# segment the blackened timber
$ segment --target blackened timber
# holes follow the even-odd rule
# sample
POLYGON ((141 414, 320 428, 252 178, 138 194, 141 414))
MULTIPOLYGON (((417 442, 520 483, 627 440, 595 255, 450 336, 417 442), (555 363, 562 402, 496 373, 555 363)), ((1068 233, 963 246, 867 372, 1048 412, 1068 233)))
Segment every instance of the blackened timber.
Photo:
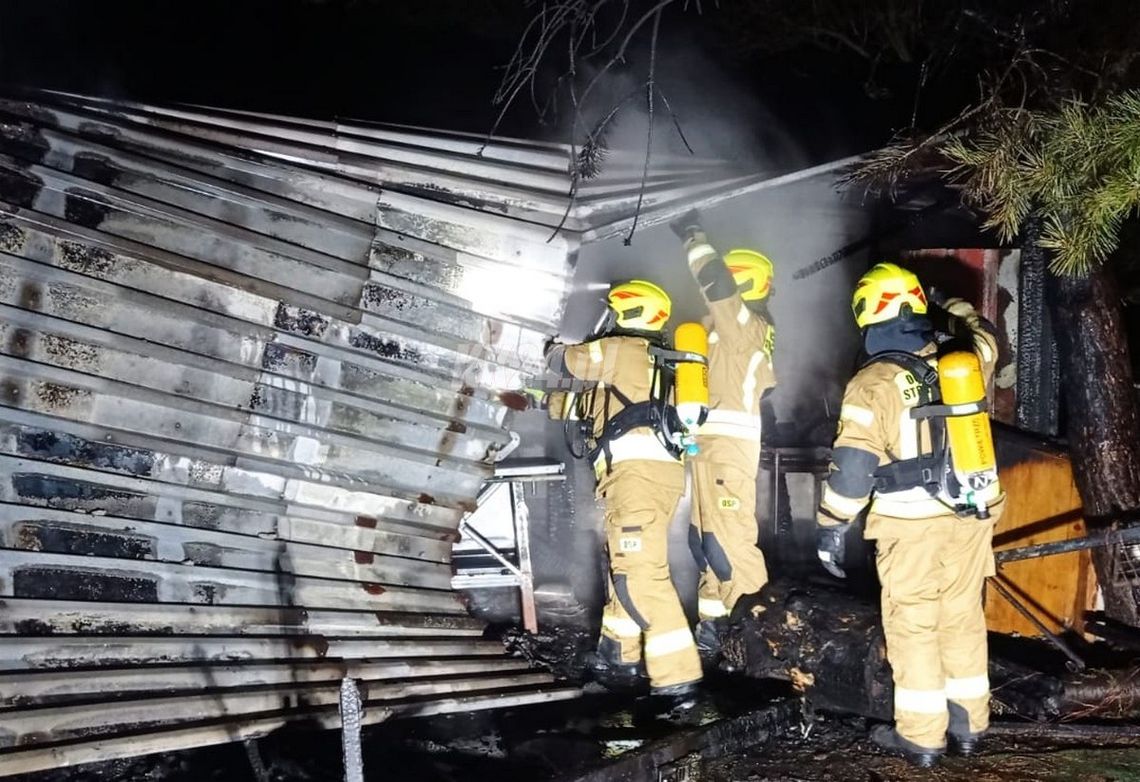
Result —
POLYGON ((721 757, 763 744, 788 730, 800 717, 800 705, 797 700, 789 699, 737 717, 720 720, 705 726, 680 731, 638 750, 629 752, 616 761, 582 775, 569 778, 565 782, 654 782, 667 778, 688 778, 662 774, 668 767, 695 755, 705 759, 721 757))
MULTIPOLYGON (((890 721, 893 717, 893 680, 882 633, 879 608, 868 598, 822 585, 795 585, 777 581, 763 589, 762 610, 731 626, 724 641, 721 667, 756 677, 789 681, 815 709, 890 721)), ((1140 670, 1133 666, 1118 670, 1089 669, 1078 673, 1055 674, 1008 659, 1003 655, 991 654, 989 671, 996 712, 1045 720, 1087 718, 1110 719, 1134 719, 1140 712, 1140 670)))
POLYGON ((1046 298, 1046 278, 1048 274, 1048 253, 1036 243, 1041 233, 1041 220, 1034 218, 1026 221, 1023 232, 1024 238, 1019 261, 1019 276, 1017 352, 1016 420, 1019 428, 1039 434, 1053 436, 1058 435, 1059 391, 1060 386, 1057 348, 1046 298))

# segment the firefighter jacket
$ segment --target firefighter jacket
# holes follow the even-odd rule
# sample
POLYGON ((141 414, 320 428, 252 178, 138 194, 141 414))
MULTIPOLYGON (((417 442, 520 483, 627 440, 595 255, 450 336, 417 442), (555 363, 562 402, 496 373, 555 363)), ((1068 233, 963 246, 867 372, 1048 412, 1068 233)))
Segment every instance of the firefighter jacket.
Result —
MULTIPOLYGON (((742 459, 756 463, 759 457, 761 433, 760 403, 763 396, 776 382, 773 363, 774 327, 768 319, 746 305, 728 268, 702 232, 696 232, 686 243, 688 263, 702 291, 710 313, 709 354, 709 412, 698 438, 723 437, 733 439, 742 459)), ((702 444, 701 452, 706 453, 706 446, 702 444)))
MULTIPOLYGON (((959 497, 934 496, 923 486, 887 491, 876 490, 876 472, 881 466, 930 454, 933 449, 930 419, 914 420, 910 411, 921 403, 921 382, 911 372, 891 360, 871 361, 862 367, 847 385, 840 412, 838 433, 833 445, 831 469, 823 490, 818 519, 821 527, 850 522, 871 502, 865 535, 869 539, 881 537, 889 526, 891 536, 911 525, 898 526, 897 521, 951 515, 959 497)), ((990 389, 997 357, 997 342, 987 325, 970 304, 957 298, 946 302, 952 335, 972 344, 983 371, 986 388, 990 389)), ((1002 498, 1000 486, 996 481, 984 490, 982 498, 991 506, 1002 498)), ((932 342, 916 354, 936 368, 937 348, 932 342)))
POLYGON ((594 468, 598 483, 598 494, 603 497, 611 468, 623 462, 644 461, 679 463, 679 458, 665 446, 661 434, 649 426, 638 426, 601 446, 606 425, 629 404, 645 403, 660 396, 660 388, 654 388, 654 382, 661 383, 649 352, 650 342, 645 337, 620 335, 602 337, 575 345, 557 346, 548 354, 548 365, 555 372, 578 381, 570 410, 563 410, 563 395, 553 395, 547 406, 552 418, 570 415, 592 422, 592 440, 598 444, 600 450, 594 457, 594 468))

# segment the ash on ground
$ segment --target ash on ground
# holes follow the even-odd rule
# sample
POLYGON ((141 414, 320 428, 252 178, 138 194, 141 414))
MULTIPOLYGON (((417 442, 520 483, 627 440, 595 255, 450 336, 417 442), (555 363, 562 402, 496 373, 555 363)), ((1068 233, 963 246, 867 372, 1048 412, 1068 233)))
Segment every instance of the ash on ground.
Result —
MULTIPOLYGON (((861 720, 820 717, 787 737, 733 756, 704 761, 688 782, 900 782, 919 779, 934 782, 1059 782, 1069 780, 1084 782, 1140 782, 1140 727, 1132 737, 1121 735, 1106 739, 1079 735, 1065 738, 1022 737, 1006 734, 988 737, 982 753, 970 758, 947 757, 933 770, 918 770, 902 759, 882 753, 867 740, 867 729, 861 720)), ((1019 730, 1019 726, 1002 722, 1000 730, 1019 730)))

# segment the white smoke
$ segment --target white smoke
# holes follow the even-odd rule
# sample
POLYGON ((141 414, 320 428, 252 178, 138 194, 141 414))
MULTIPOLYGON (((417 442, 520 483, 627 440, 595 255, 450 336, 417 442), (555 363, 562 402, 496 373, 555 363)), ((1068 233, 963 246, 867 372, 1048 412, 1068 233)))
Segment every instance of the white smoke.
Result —
MULTIPOLYGON (((853 364, 859 340, 850 309, 852 285, 865 266, 865 254, 857 254, 799 281, 792 274, 866 235, 869 219, 859 205, 841 197, 829 175, 740 197, 704 211, 701 219, 712 243, 722 252, 741 246, 758 250, 772 258, 776 272, 771 308, 776 324, 775 360, 778 383, 773 400, 777 420, 802 435, 813 425, 828 439, 826 417, 834 418, 841 393, 853 364)), ((655 115, 652 173, 678 162, 706 161, 709 181, 756 174, 791 172, 822 161, 809 161, 795 141, 795 128, 781 128, 763 107, 694 50, 667 52, 658 77, 694 152, 690 156, 664 110, 655 115), (728 163, 719 169, 714 161, 728 163)), ((706 308, 686 263, 679 239, 664 224, 637 232, 627 247, 621 237, 586 246, 580 251, 561 334, 568 342, 586 337, 604 307, 604 292, 610 282, 635 278, 650 279, 665 288, 674 300, 672 324, 704 317, 706 308)), ((626 109, 606 140, 614 151, 602 179, 629 189, 637 187, 648 122, 644 98, 626 109)), ((684 501, 670 530, 670 556, 674 580, 687 603, 694 598, 696 573, 686 546, 688 500, 684 501)), ((605 84, 606 95, 623 96, 639 83, 640 77, 622 75, 605 84)), ((573 510, 580 532, 586 532, 585 520, 597 511, 584 501, 573 510)))
MULTIPOLYGON (((703 212, 703 222, 712 243, 723 252, 738 246, 756 249, 770 256, 776 268, 775 291, 771 305, 777 328, 776 363, 780 383, 774 398, 778 418, 786 421, 834 410, 857 350, 857 335, 848 305, 854 281, 865 266, 865 255, 857 254, 799 281, 792 274, 866 234, 868 219, 862 208, 836 191, 833 175, 824 176, 744 196, 703 212)), ((824 161, 810 161, 795 142, 795 128, 781 128, 770 112, 693 48, 668 52, 660 62, 658 79, 694 152, 689 154, 659 101, 654 121, 652 174, 680 162, 706 161, 709 179, 793 171, 824 161)), ((585 337, 603 305, 605 282, 639 277, 660 283, 674 298, 674 323, 702 316, 706 309, 686 266, 678 240, 665 225, 637 231, 629 247, 616 238, 581 250, 564 326, 566 338, 585 337)), ((649 120, 644 95, 624 109, 607 139, 613 151, 603 181, 624 180, 624 187, 636 188, 649 120)), ((614 100, 641 84, 642 73, 613 75, 596 94, 614 100)))

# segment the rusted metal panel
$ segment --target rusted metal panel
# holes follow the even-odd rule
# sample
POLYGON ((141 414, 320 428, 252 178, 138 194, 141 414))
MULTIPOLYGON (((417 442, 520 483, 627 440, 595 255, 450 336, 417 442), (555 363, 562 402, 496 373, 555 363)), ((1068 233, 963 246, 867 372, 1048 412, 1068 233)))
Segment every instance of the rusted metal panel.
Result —
POLYGON ((655 161, 641 198, 641 158, 613 153, 607 176, 585 183, 571 202, 567 146, 352 122, 330 122, 189 107, 166 108, 57 93, 0 99, 0 696, 0 774, 255 737, 294 719, 335 726, 337 679, 344 674, 371 683, 365 721, 574 698, 577 692, 504 658, 450 587, 451 548, 459 523, 502 453, 517 443, 509 402, 542 367, 542 345, 562 320, 570 274, 582 242, 624 232, 641 202, 644 225, 659 223, 691 201, 730 198, 764 180, 697 159, 655 161))
MULTIPOLYGON (((63 744, 35 746, 24 751, 0 756, 4 759, 2 769, 5 774, 15 774, 132 756, 242 740, 264 735, 286 723, 290 714, 312 726, 335 728, 341 726, 336 706, 298 707, 291 712, 260 713, 225 718, 188 727, 104 737, 63 744)), ((478 709, 509 708, 576 698, 581 694, 576 688, 548 686, 542 688, 520 689, 444 697, 423 697, 391 703, 381 701, 365 703, 362 724, 371 724, 399 716, 427 716, 441 714, 463 713, 478 709)))
POLYGON ((944 295, 962 297, 972 302, 981 314, 995 326, 998 332, 999 352, 991 395, 994 419, 1012 425, 1016 424, 1020 402, 1018 398, 1018 378, 1022 355, 1019 343, 1020 251, 995 249, 924 249, 906 252, 907 257, 927 285, 938 288, 944 295))
POLYGON ((119 635, 114 637, 57 636, 48 638, 20 637, 6 640, 0 647, 0 670, 57 670, 82 667, 116 668, 126 665, 136 666, 198 663, 203 665, 241 661, 276 659, 286 661, 332 658, 345 659, 431 658, 475 655, 501 657, 502 646, 494 642, 483 642, 465 637, 440 639, 370 638, 341 639, 315 635, 283 637, 195 637, 189 642, 180 638, 119 635))
POLYGON ((7 674, 0 676, 0 708, 30 705, 48 705, 72 698, 97 696, 103 694, 121 697, 132 695, 141 696, 154 691, 197 692, 235 687, 278 686, 291 683, 304 684, 328 684, 347 676, 366 681, 380 681, 394 679, 416 679, 483 674, 501 675, 505 672, 529 672, 526 660, 507 658, 467 659, 448 660, 335 661, 328 660, 287 664, 276 662, 259 662, 219 665, 206 670, 196 666, 168 666, 153 670, 134 668, 102 670, 96 678, 87 671, 66 671, 7 674))
MULTIPOLYGON (((105 703, 69 704, 7 712, 0 731, 0 743, 12 747, 30 744, 59 742, 113 733, 124 724, 138 728, 159 729, 183 723, 333 704, 339 700, 339 682, 325 682, 308 686, 293 682, 256 688, 233 687, 222 689, 211 688, 205 693, 172 694, 166 697, 114 701, 113 718, 109 719, 105 703)), ((475 691, 495 691, 513 687, 537 686, 549 682, 547 674, 530 672, 468 676, 434 680, 391 682, 360 682, 366 689, 366 702, 381 705, 385 702, 418 697, 459 694, 475 691)))
POLYGON ((481 636, 484 630, 483 622, 462 615, 390 611, 363 612, 340 609, 283 609, 279 607, 183 605, 140 603, 95 604, 82 601, 5 598, 0 616, 0 633, 45 636, 76 634, 110 636, 122 634, 124 628, 153 635, 186 636, 228 636, 251 635, 366 637, 382 636, 386 638, 449 636, 481 636))
MULTIPOLYGON (((451 550, 457 527, 504 447, 513 447, 512 411, 499 399, 540 368, 542 344, 559 322, 575 238, 558 238, 517 215, 559 211, 564 176, 557 167, 446 150, 425 134, 343 139, 337 125, 121 105, 46 94, 32 101, 0 100, 0 700, 0 773, 256 736, 294 718, 332 724, 340 677, 350 675, 366 685, 369 719, 543 701, 577 694, 502 654, 451 587, 451 550), (549 183, 548 194, 501 176, 504 169, 530 171, 531 184, 549 183), (478 197, 487 176, 505 189, 478 197), (528 285, 524 296, 501 284, 508 278, 528 285)), ((559 153, 538 149, 536 158, 550 163, 559 153)))

